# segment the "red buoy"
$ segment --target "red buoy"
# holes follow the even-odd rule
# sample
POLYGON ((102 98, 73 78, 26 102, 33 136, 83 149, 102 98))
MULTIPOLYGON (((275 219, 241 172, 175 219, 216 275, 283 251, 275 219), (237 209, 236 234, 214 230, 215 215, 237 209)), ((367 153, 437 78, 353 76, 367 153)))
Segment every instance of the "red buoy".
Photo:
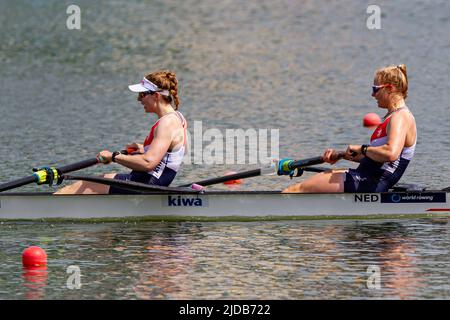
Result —
MULTIPOLYGON (((224 184, 228 185, 241 184, 242 182, 242 180, 240 179, 237 179, 233 180, 225 181, 224 184)), ((230 175, 236 174, 236 172, 230 171, 231 172, 227 172, 226 171, 225 176, 230 175)))
POLYGON ((41 248, 37 246, 32 246, 25 249, 22 254, 22 262, 24 267, 34 267, 43 266, 47 264, 47 255, 45 251, 41 248))
POLYGON ((363 126, 366 127, 372 127, 377 126, 381 123, 381 119, 377 114, 373 113, 369 113, 365 115, 363 119, 363 126))

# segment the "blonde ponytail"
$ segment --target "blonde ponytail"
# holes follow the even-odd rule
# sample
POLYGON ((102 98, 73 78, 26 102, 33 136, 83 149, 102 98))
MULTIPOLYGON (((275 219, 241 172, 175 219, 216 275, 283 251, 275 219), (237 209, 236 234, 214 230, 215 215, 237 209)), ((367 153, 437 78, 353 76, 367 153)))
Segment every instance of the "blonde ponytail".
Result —
POLYGON ((375 78, 379 84, 390 84, 394 86, 398 92, 402 95, 405 100, 408 94, 408 82, 406 64, 401 64, 396 66, 393 65, 377 70, 375 74, 375 78))

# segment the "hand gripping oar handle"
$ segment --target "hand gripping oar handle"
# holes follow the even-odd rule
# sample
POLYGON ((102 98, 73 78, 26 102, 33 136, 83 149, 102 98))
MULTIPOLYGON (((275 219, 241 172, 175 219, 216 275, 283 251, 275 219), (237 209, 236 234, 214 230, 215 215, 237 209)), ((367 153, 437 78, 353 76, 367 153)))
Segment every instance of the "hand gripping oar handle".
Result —
MULTIPOLYGON (((36 182, 39 182, 40 177, 39 174, 39 170, 32 175, 6 183, 0 185, 0 192, 6 191, 12 189, 36 182)), ((61 174, 83 169, 100 163, 98 158, 92 158, 86 160, 71 164, 54 169, 61 174)))
POLYGON ((133 153, 138 151, 138 149, 134 148, 126 148, 128 149, 124 149, 120 151, 121 153, 125 155, 129 155, 133 154, 133 153))

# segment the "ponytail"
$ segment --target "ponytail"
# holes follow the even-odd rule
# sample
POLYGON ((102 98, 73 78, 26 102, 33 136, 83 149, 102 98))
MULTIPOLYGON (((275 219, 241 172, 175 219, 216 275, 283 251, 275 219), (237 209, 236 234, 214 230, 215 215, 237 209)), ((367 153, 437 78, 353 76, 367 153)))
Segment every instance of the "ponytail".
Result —
POLYGON ((377 70, 375 74, 375 79, 377 79, 380 84, 390 84, 394 86, 398 92, 402 95, 405 100, 408 94, 408 85, 407 70, 405 64, 401 64, 396 66, 390 66, 377 70))
POLYGON ((146 78, 155 84, 162 89, 168 90, 170 94, 168 97, 164 97, 169 104, 173 102, 173 106, 176 111, 180 105, 180 100, 178 96, 178 81, 175 72, 170 71, 166 70, 160 70, 162 71, 157 71, 147 75, 146 78))

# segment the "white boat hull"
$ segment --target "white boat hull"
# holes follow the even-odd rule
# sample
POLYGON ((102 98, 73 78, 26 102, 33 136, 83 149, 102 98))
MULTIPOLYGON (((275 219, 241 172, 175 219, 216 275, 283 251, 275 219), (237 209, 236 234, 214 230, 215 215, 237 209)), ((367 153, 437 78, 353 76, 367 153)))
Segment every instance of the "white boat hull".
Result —
POLYGON ((282 219, 287 218, 324 218, 335 217, 339 218, 414 215, 450 214, 450 206, 447 200, 447 193, 440 191, 384 193, 356 194, 282 194, 278 192, 238 192, 214 191, 198 195, 186 194, 106 195, 61 195, 57 196, 49 194, 0 194, 0 220, 19 219, 69 219, 122 218, 133 217, 159 220, 171 217, 182 219, 196 218, 253 217, 282 219))

